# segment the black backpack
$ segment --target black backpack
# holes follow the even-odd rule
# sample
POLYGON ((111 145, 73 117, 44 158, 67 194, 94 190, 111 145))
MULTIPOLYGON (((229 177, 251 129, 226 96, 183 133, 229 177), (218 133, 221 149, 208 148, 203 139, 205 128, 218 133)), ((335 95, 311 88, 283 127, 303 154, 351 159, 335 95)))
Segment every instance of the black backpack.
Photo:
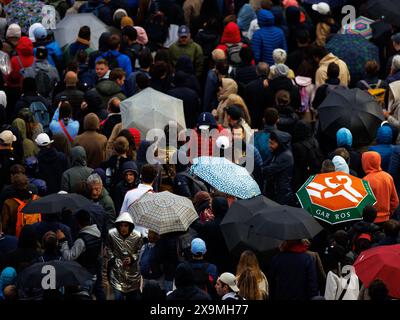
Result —
POLYGON ((49 97, 50 93, 51 93, 52 87, 51 80, 47 72, 41 69, 37 69, 36 72, 35 80, 37 87, 37 89, 38 93, 44 97, 49 97))
POLYGON ((313 140, 313 143, 308 140, 306 141, 302 141, 301 144, 308 150, 307 155, 307 157, 308 171, 310 175, 320 173, 321 167, 322 167, 322 163, 324 160, 324 156, 322 153, 316 140, 313 140))
POLYGON ((227 50, 228 64, 233 67, 239 67, 242 61, 240 55, 240 50, 242 49, 243 45, 242 41, 238 43, 234 44, 226 44, 227 48, 227 50))
POLYGON ((114 68, 119 68, 118 58, 120 54, 115 55, 110 51, 108 51, 108 52, 102 55, 102 58, 106 60, 108 63, 110 71, 111 70, 116 69, 114 68))
POLYGON ((192 256, 191 249, 191 243, 193 239, 197 237, 197 232, 193 229, 189 227, 188 231, 185 232, 178 236, 177 239, 176 245, 177 249, 178 261, 181 262, 188 261, 190 260, 192 256))

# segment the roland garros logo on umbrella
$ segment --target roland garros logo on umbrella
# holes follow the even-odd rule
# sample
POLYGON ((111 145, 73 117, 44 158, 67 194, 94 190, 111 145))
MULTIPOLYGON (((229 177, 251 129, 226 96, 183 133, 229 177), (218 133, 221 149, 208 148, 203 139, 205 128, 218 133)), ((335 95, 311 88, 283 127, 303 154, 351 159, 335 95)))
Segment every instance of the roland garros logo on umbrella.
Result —
POLYGON ((297 194, 302 204, 303 208, 307 209, 314 217, 318 218, 330 223, 337 223, 361 218, 361 213, 364 206, 369 203, 373 204, 375 199, 368 183, 360 179, 344 173, 338 172, 337 173, 321 174, 311 177, 302 187, 297 194))

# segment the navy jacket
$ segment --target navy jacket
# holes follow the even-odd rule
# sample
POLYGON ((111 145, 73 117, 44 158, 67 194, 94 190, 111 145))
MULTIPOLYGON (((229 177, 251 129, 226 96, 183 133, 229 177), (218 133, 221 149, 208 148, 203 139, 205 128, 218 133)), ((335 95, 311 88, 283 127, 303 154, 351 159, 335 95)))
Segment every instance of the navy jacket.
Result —
POLYGON ((316 266, 315 262, 312 256, 306 253, 281 252, 272 258, 269 281, 270 285, 270 295, 272 300, 309 300, 313 297, 318 295, 318 288, 316 266))
POLYGON ((294 161, 291 149, 290 148, 291 137, 288 133, 280 131, 274 131, 270 134, 270 138, 275 137, 279 143, 278 149, 273 152, 273 158, 268 162, 264 163, 262 169, 262 173, 264 177, 266 188, 266 196, 275 201, 283 205, 294 205, 294 197, 292 187, 292 180, 294 161))

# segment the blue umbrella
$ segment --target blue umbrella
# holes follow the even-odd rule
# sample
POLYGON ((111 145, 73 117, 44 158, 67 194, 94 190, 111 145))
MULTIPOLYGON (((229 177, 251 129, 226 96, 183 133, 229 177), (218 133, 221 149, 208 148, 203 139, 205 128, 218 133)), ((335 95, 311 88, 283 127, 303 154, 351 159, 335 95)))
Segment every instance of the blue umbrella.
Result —
POLYGON ((337 34, 330 39, 326 45, 327 50, 331 52, 346 63, 349 69, 351 76, 351 80, 354 81, 361 80, 364 75, 364 70, 366 62, 373 59, 379 63, 379 48, 360 35, 350 34, 337 34))
POLYGON ((236 197, 242 199, 249 199, 261 194, 258 184, 256 182, 245 168, 235 164, 224 158, 203 156, 198 158, 193 159, 193 164, 190 170, 195 175, 199 177, 216 189, 222 192, 236 197))

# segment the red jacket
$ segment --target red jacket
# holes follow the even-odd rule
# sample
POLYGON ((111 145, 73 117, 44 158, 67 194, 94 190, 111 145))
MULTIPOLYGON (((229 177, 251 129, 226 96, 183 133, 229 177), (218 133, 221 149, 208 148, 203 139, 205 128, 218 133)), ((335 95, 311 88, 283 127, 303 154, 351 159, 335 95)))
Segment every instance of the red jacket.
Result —
POLYGON ((381 169, 381 157, 378 152, 370 151, 362 154, 362 165, 363 169, 367 175, 362 179, 369 182, 371 188, 376 198, 376 203, 374 206, 378 212, 374 223, 379 223, 387 221, 399 205, 399 201, 393 179, 390 175, 381 169))
MULTIPOLYGON (((17 52, 22 64, 24 68, 26 68, 32 65, 34 61, 33 49, 33 45, 31 40, 27 37, 23 35, 18 42, 16 49, 17 52)), ((11 62, 12 70, 15 71, 20 71, 21 67, 19 62, 17 56, 15 56, 11 58, 11 62)))
MULTIPOLYGON (((227 54, 227 48, 226 44, 233 44, 241 42, 241 35, 240 30, 237 24, 233 22, 229 22, 226 26, 223 32, 220 43, 217 47, 217 49, 220 49, 224 51, 226 56, 227 54)), ((245 47, 248 45, 244 44, 243 46, 245 47)))

